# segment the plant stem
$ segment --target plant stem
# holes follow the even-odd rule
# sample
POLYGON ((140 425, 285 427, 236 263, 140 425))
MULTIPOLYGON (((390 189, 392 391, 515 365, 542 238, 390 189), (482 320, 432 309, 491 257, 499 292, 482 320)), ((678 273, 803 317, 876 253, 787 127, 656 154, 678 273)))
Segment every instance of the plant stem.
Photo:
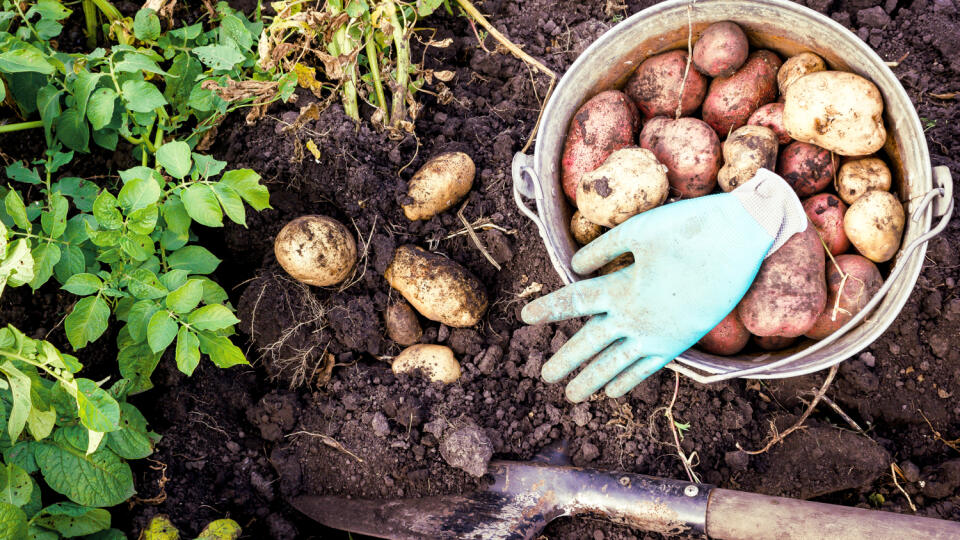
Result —
POLYGON ((87 44, 88 48, 92 49, 96 47, 98 34, 97 29, 97 9, 92 0, 82 0, 82 8, 84 13, 85 25, 86 26, 85 31, 87 39, 87 44))
POLYGON ((392 35, 397 52, 396 81, 396 88, 393 89, 391 119, 394 126, 405 118, 406 96, 409 77, 410 57, 409 43, 405 38, 405 27, 401 25, 397 12, 398 8, 392 0, 386 2, 385 10, 389 18, 392 29, 392 35))
POLYGON ((375 41, 373 27, 368 25, 366 40, 366 52, 371 75, 375 91, 376 106, 383 112, 383 125, 389 125, 389 114, 381 77, 378 58, 378 52, 375 41))
POLYGON ((0 133, 4 133, 43 127, 43 123, 40 119, 36 121, 31 121, 5 125, 0 125, 0 133))
POLYGON ((89 0, 98 7, 111 23, 122 19, 122 15, 120 11, 107 0, 89 0))
MULTIPOLYGON (((345 73, 343 81, 343 96, 342 98, 345 111, 348 115, 356 121, 359 121, 359 116, 356 81, 356 60, 342 67, 345 73)), ((351 48, 350 38, 347 33, 347 24, 337 29, 333 36, 331 47, 334 50, 333 55, 342 56, 349 53, 351 48)))

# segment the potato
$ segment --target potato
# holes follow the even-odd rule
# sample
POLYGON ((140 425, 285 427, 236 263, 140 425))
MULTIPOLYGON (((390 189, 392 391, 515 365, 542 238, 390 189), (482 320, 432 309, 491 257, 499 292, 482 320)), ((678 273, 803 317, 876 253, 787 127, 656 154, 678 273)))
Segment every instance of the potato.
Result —
POLYGON ((413 201, 403 205, 404 215, 411 220, 428 220, 455 205, 467 195, 472 187, 475 175, 475 165, 471 157, 462 152, 446 152, 431 158, 416 172, 409 182, 407 195, 413 201))
POLYGON ((403 373, 408 374, 418 370, 431 381, 447 384, 456 382, 461 374, 461 368, 451 349, 447 346, 428 344, 417 344, 404 349, 392 362, 392 371, 397 374, 403 373))
POLYGON ((583 174, 598 167, 615 151, 626 147, 633 146, 640 123, 639 113, 632 99, 622 92, 612 90, 599 93, 580 107, 570 124, 565 141, 561 165, 562 186, 566 195, 576 204, 576 189, 583 174))
POLYGON ((806 333, 815 323, 826 303, 827 293, 824 272, 825 253, 814 228, 809 225, 805 231, 794 235, 775 252, 765 259, 753 283, 741 301, 738 308, 741 321, 752 334, 759 336, 797 337, 806 333))
MULTIPOLYGON (((624 91, 636 104, 645 120, 657 116, 674 116, 681 97, 680 90, 688 58, 687 52, 682 50, 674 50, 650 57, 643 61, 627 82, 624 91)), ((706 94, 708 79, 694 69, 691 69, 683 86, 681 116, 688 116, 699 108, 706 94)))
POLYGON ((657 161, 653 153, 648 150, 640 148, 626 148, 613 152, 600 167, 583 175, 576 194, 580 212, 590 222, 607 227, 614 227, 631 217, 660 205, 666 200, 669 190, 666 167, 657 161))
POLYGON ((699 119, 686 117, 675 120, 658 116, 646 124, 640 135, 640 147, 650 150, 659 162, 665 165, 670 186, 677 191, 685 198, 691 198, 709 194, 716 185, 717 172, 720 166, 720 144, 715 132, 705 123, 699 119))
POLYGON ((772 129, 777 136, 778 144, 787 144, 792 140, 783 127, 783 103, 775 102, 763 106, 757 109, 748 119, 747 124, 763 126, 772 129))
POLYGON ((407 302, 400 300, 389 305, 384 314, 385 324, 388 336, 395 342, 401 345, 406 346, 412 345, 418 341, 422 335, 422 330, 415 312, 407 302))
POLYGON ((868 191, 857 199, 849 208, 844 217, 844 230, 852 245, 865 257, 875 262, 884 262, 890 260, 899 249, 905 223, 905 216, 903 207, 894 194, 884 191, 868 191))
POLYGON ((423 317, 454 327, 469 327, 478 323, 488 306, 487 294, 479 280, 458 263, 440 255, 434 254, 413 245, 403 245, 396 249, 393 259, 386 270, 384 275, 389 284, 401 294, 423 317))
POLYGON ((275 238, 274 253, 279 263, 288 274, 295 279, 309 285, 320 286, 330 286, 341 282, 350 275, 357 261, 357 250, 354 238, 343 224, 332 218, 320 215, 306 215, 295 219, 284 226, 275 238))
POLYGON ((625 253, 618 256, 603 266, 598 271, 598 275, 606 275, 622 269, 634 263, 635 261, 632 253, 625 253))
POLYGON ((886 131, 882 120, 883 104, 881 95, 875 84, 860 76, 849 72, 823 71, 805 75, 789 85, 785 96, 783 117, 785 129, 793 139, 817 145, 835 153, 846 156, 862 156, 871 154, 882 148, 886 139, 886 131))
POLYGON ((745 125, 732 132, 723 145, 724 166, 720 170, 718 176, 718 183, 723 191, 728 192, 750 180, 760 168, 773 169, 775 164, 778 146, 776 134, 770 128, 754 125, 745 125))
POLYGON ((745 62, 749 52, 749 42, 743 31, 736 23, 725 21, 712 24, 708 26, 696 43, 693 49, 693 64, 701 72, 711 77, 730 75, 740 67, 745 62))
POLYGON ((777 171, 793 188, 799 198, 807 197, 824 190, 832 183, 836 169, 836 163, 834 158, 828 150, 815 145, 799 141, 795 141, 785 146, 780 153, 777 165, 777 171))
POLYGON ((863 194, 870 190, 889 191, 892 183, 892 178, 890 170, 882 160, 877 158, 864 158, 846 162, 842 164, 835 183, 835 187, 839 196, 846 204, 851 204, 863 194))
POLYGON ((760 348, 766 351, 775 351, 787 348, 794 344, 798 339, 794 337, 768 336, 752 336, 753 342, 760 348))
POLYGON ((859 255, 847 254, 836 257, 836 264, 832 261, 827 261, 827 283, 829 292, 825 309, 811 329, 807 331, 806 336, 813 339, 822 339, 833 333, 859 313, 879 290, 884 281, 877 267, 869 260, 859 255))
POLYGON ((788 87, 795 81, 801 77, 810 73, 825 71, 827 67, 823 59, 815 54, 808 52, 804 52, 789 58, 785 61, 779 70, 777 76, 777 82, 780 93, 785 94, 788 87))
POLYGON ((574 212, 572 217, 570 226, 571 232, 574 238, 580 245, 584 245, 588 244, 605 232, 603 227, 591 222, 583 216, 579 210, 574 212))
POLYGON ((822 193, 813 196, 803 201, 803 207, 810 222, 814 227, 832 255, 839 255, 849 250, 850 244, 843 228, 843 218, 848 207, 833 194, 822 193))
POLYGON ((725 138, 730 132, 746 124, 748 119, 759 107, 775 101, 777 96, 776 75, 781 63, 779 56, 768 50, 760 50, 750 54, 744 64, 730 77, 716 77, 711 83, 702 107, 702 119, 712 127, 721 138, 725 138))
POLYGON ((750 334, 740 320, 736 308, 730 313, 698 342, 699 347, 708 353, 727 356, 736 354, 744 348, 749 340, 750 334))

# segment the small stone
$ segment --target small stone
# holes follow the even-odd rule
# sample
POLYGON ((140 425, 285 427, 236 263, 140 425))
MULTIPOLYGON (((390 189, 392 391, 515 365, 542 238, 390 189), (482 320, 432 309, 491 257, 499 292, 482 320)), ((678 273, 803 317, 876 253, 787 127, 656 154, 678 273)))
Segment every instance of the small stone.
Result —
POLYGON ((724 460, 726 464, 731 470, 739 472, 746 471, 749 465, 750 456, 745 452, 741 450, 727 451, 724 456, 724 460))
POLYGON ((884 5, 884 11, 889 14, 893 14, 892 13, 895 9, 898 3, 898 0, 886 0, 885 4, 884 5))
POLYGON ((872 353, 868 352, 863 352, 859 357, 860 361, 864 363, 868 367, 872 368, 875 367, 876 361, 875 357, 872 353))
POLYGON ((371 425, 375 434, 380 437, 384 437, 389 434, 390 431, 389 424, 385 415, 381 412, 376 412, 371 421, 371 425))
POLYGON ((493 454, 493 448, 489 439, 483 431, 475 425, 470 424, 447 431, 440 444, 440 453, 444 460, 451 466, 465 471, 472 476, 481 477, 486 473, 488 464, 493 454))
POLYGON ((933 353, 939 358, 946 359, 950 351, 951 345, 950 339, 946 335, 934 333, 928 337, 928 342, 933 353))
POLYGON ((228 441, 226 444, 226 448, 232 453, 236 453, 240 451, 241 448, 240 445, 233 441, 228 441))
POLYGON ((446 341, 450 335, 450 329, 448 326, 441 324, 438 330, 437 338, 437 342, 441 343, 446 341))
POLYGON ((446 422, 441 418, 438 417, 425 424, 424 425, 423 430, 428 433, 434 435, 438 439, 440 439, 444 430, 446 426, 446 422))
POLYGON ((581 451, 583 458, 584 462, 591 462, 595 460, 600 455, 600 451, 597 446, 589 442, 584 442, 581 447, 581 451))
POLYGON ((577 426, 582 427, 586 426, 592 418, 592 415, 589 411, 589 403, 580 403, 572 408, 571 413, 571 418, 577 426))
POLYGON ((881 28, 887 26, 891 21, 890 17, 881 6, 875 6, 870 8, 861 10, 857 12, 857 21, 859 25, 874 28, 881 28))
POLYGON ((920 474, 920 470, 918 466, 910 461, 904 461, 899 464, 899 466, 907 482, 913 483, 919 480, 920 474))
POLYGON ((595 530, 593 534, 593 539, 596 540, 604 540, 605 538, 605 534, 600 530, 595 530))
POLYGON ((477 366, 481 373, 485 375, 490 375, 494 370, 496 366, 501 359, 503 354, 502 348, 498 345, 490 345, 477 362, 477 366))

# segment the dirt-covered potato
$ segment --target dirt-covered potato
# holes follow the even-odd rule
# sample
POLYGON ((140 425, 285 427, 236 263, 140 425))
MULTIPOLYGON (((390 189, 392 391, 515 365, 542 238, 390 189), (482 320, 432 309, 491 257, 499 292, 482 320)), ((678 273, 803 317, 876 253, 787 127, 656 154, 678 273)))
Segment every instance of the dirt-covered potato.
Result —
POLYGON ((803 335, 813 326, 826 305, 827 293, 824 274, 825 266, 825 252, 814 228, 809 226, 805 231, 794 235, 775 252, 765 259, 753 283, 741 301, 738 308, 741 321, 752 334, 759 336, 797 337, 803 335))
MULTIPOLYGON (((674 116, 680 99, 680 90, 688 58, 687 52, 682 50, 674 50, 650 57, 643 61, 628 81, 623 90, 637 105, 645 120, 657 116, 674 116)), ((692 68, 683 87, 681 116, 691 115, 702 103, 707 90, 708 79, 692 68)))
POLYGON ((851 204, 868 191, 874 190, 883 191, 890 191, 892 180, 891 171, 882 160, 877 158, 864 158, 849 161, 842 164, 835 183, 835 187, 839 196, 846 204, 851 204))
POLYGON ((386 280, 395 289, 425 318, 454 327, 469 327, 477 324, 488 306, 487 294, 481 282, 472 274, 455 261, 411 245, 403 245, 396 249, 393 259, 384 273, 386 280))
POLYGON ((794 337, 770 336, 752 336, 753 342, 761 349, 768 351, 775 351, 784 349, 794 344, 798 339, 794 337))
POLYGON ((884 262, 890 260, 898 251, 905 224, 905 216, 903 207, 895 195, 885 191, 868 191, 857 199, 849 208, 844 217, 844 230, 852 245, 865 257, 875 262, 884 262))
POLYGON ((640 134, 640 146, 652 151, 657 160, 667 167, 667 176, 671 187, 681 194, 682 198, 692 198, 709 194, 716 185, 716 179, 720 164, 720 144, 716 133, 704 122, 695 118, 686 117, 675 120, 664 117, 656 117, 647 122, 640 134))
POLYGON ((570 124, 565 141, 561 164, 561 181, 564 192, 576 205, 576 190, 582 175, 600 166, 614 151, 633 145, 640 125, 640 115, 632 99, 622 92, 611 90, 599 93, 580 107, 570 124))
POLYGON ((782 63, 776 54, 768 50, 759 50, 750 54, 745 62, 735 73, 728 77, 716 77, 711 83, 702 107, 702 119, 713 128, 722 140, 732 131, 746 124, 749 118, 759 107, 775 101, 777 96, 776 75, 782 63))
POLYGON ((590 222, 607 227, 614 227, 631 217, 660 205, 666 200, 669 190, 666 167, 657 161, 653 153, 648 150, 634 147, 617 150, 598 168, 583 175, 577 190, 576 198, 580 213, 590 222))
POLYGON ((701 72, 711 77, 730 75, 744 63, 749 53, 749 45, 747 37, 741 28, 733 22, 725 21, 712 24, 706 28, 693 48, 693 64, 701 72))
POLYGON ((806 75, 791 83, 786 92, 784 104, 784 125, 787 132, 793 139, 814 144, 844 156, 868 156, 882 148, 886 139, 886 132, 883 122, 883 101, 880 92, 872 82, 854 73, 834 71, 823 71, 806 75))
POLYGON ((475 165, 471 157, 462 152, 445 152, 430 159, 416 172, 409 182, 407 195, 413 201, 403 205, 404 215, 411 220, 428 220, 455 205, 467 195, 472 187, 475 175, 475 165))
POLYGON ((349 276, 357 261, 357 250, 355 240, 347 228, 340 222, 330 217, 319 215, 306 215, 295 219, 284 226, 278 234, 274 243, 274 251, 278 262, 290 276, 308 285, 321 286, 330 286, 341 282, 349 276))
POLYGON ((831 253, 836 256, 849 250, 850 244, 843 227, 843 220, 847 207, 843 202, 833 194, 823 193, 813 196, 803 201, 803 207, 808 218, 831 253))
POLYGON ((785 94, 788 87, 795 81, 801 77, 810 73, 825 71, 827 67, 823 59, 817 55, 809 52, 804 52, 789 58, 784 62, 777 74, 777 83, 781 94, 785 94))
POLYGON ((587 245, 605 232, 603 227, 591 222, 583 216, 579 210, 575 211, 571 219, 570 229, 573 236, 579 245, 587 245))
POLYGON ((406 348, 392 360, 392 371, 397 374, 405 373, 409 374, 418 370, 431 381, 447 384, 455 382, 459 379, 461 372, 460 365, 456 359, 452 350, 446 346, 429 344, 418 344, 406 348))
POLYGON ((747 124, 753 125, 763 126, 772 129, 777 136, 778 144, 787 144, 792 140, 785 130, 783 124, 783 103, 775 102, 763 106, 756 110, 748 119, 747 124))
POLYGON ((812 144, 799 141, 794 141, 783 148, 780 153, 777 165, 777 173, 792 186, 799 198, 808 197, 826 189, 832 182, 836 168, 836 160, 828 150, 812 144))
POLYGON ((749 340, 750 334, 740 320, 736 308, 698 342, 698 346, 708 353, 726 356, 737 354, 745 347, 749 340))
POLYGON ((806 332, 806 336, 813 339, 822 339, 833 333, 861 311, 882 286, 883 279, 877 267, 869 260, 859 255, 847 254, 836 257, 836 264, 832 261, 827 261, 827 275, 828 296, 825 309, 811 329, 806 332))
POLYGON ((388 336, 395 342, 401 345, 406 346, 412 345, 418 341, 422 335, 422 330, 418 319, 414 311, 406 301, 400 300, 389 304, 384 314, 385 324, 388 336))
POLYGON ((776 134, 769 128, 756 125, 746 125, 734 130, 723 144, 724 165, 720 170, 718 176, 718 183, 723 191, 728 192, 750 180, 761 167, 772 171, 776 161, 778 145, 776 134))

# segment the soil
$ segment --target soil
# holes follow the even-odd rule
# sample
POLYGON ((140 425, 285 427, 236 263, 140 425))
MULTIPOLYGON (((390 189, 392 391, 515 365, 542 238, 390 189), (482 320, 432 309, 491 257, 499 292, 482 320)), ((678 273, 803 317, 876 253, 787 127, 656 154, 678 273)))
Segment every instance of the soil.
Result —
MULTIPOLYGON (((454 71, 451 101, 424 94, 415 134, 397 141, 363 123, 356 126, 336 103, 298 131, 283 130, 314 97, 301 91, 296 104, 277 105, 254 127, 235 115, 221 126, 214 156, 259 171, 270 185, 272 210, 248 216, 248 226, 203 231, 202 241, 227 262, 216 273, 240 311, 242 345, 255 365, 223 371, 204 363, 189 379, 178 372, 171 356, 162 360, 151 391, 133 398, 162 438, 152 459, 133 463, 139 499, 113 511, 114 523, 135 537, 153 514, 166 513, 185 535, 197 534, 210 520, 228 516, 240 522, 246 538, 346 538, 346 534, 321 528, 291 507, 288 500, 302 494, 330 494, 371 498, 408 497, 465 492, 484 483, 472 474, 489 458, 527 460, 549 443, 566 439, 576 465, 686 479, 664 411, 675 391, 674 373, 662 371, 621 399, 596 398, 576 406, 564 400, 563 387, 539 380, 540 365, 580 326, 577 322, 531 327, 521 324, 518 313, 533 291, 548 292, 560 287, 535 227, 517 211, 511 196, 510 163, 534 126, 547 83, 487 38, 483 49, 465 19, 439 14, 425 21, 453 44, 425 52, 426 68, 454 71), (383 329, 382 313, 395 296, 382 276, 396 246, 414 244, 448 256, 472 271, 487 288, 492 306, 477 328, 453 329, 422 319, 424 343, 444 343, 454 350, 464 371, 458 383, 442 386, 415 376, 394 375, 384 360, 400 351, 383 329), (362 259, 347 288, 307 288, 287 278, 272 255, 272 239, 287 221, 304 214, 328 214, 355 230, 362 259), (454 209, 426 222, 410 223, 401 213, 407 179, 431 156, 447 150, 465 151, 476 161, 477 178, 462 213, 467 220, 498 225, 478 235, 501 269, 497 271, 470 239, 454 209), (322 153, 317 161, 304 147, 311 138, 322 153), (323 383, 329 362, 335 362, 329 381, 323 383)), ((947 443, 960 435, 960 297, 955 292, 960 273, 960 219, 930 243, 920 280, 898 319, 871 347, 842 364, 827 396, 867 433, 858 434, 832 409, 821 405, 802 429, 766 453, 751 456, 737 448, 762 448, 773 429, 785 429, 806 409, 803 400, 824 381, 824 372, 782 381, 734 381, 706 386, 681 378, 672 415, 685 427, 681 445, 702 480, 722 487, 909 513, 909 504, 890 479, 891 462, 905 471, 900 481, 921 515, 960 520, 960 453, 947 443)), ((950 0, 889 1, 878 10, 867 0, 809 0, 804 3, 846 25, 890 61, 924 121, 932 161, 960 175, 960 97, 945 100, 931 95, 960 91, 960 6, 950 0)), ((521 3, 488 0, 477 5, 524 50, 562 74, 585 47, 617 21, 655 2, 532 0, 521 3)), ((0 302, 0 322, 14 322, 28 333, 66 345, 59 322, 73 298, 49 285, 36 293, 8 289, 0 302)), ((660 536, 596 520, 563 518, 546 527, 545 538, 656 538, 660 536)), ((83 352, 93 374, 108 373, 115 352, 110 335, 83 352)), ((36 145, 0 137, 3 152, 15 159, 36 145)), ((82 162, 70 175, 93 175, 90 162, 115 169, 112 155, 82 162)))

